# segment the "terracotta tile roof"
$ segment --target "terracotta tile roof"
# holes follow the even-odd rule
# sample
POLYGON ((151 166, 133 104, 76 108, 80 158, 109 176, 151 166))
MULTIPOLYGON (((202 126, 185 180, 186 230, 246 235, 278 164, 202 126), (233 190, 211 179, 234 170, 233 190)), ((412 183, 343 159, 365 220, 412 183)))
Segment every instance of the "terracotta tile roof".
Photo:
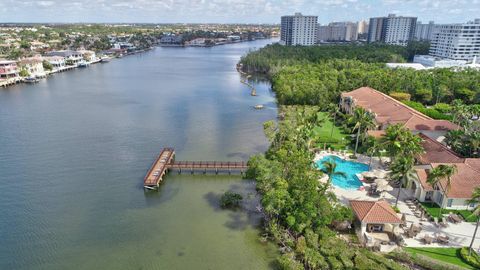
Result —
POLYGON ((417 111, 387 95, 369 87, 362 87, 349 92, 345 92, 340 95, 343 97, 352 97, 355 101, 355 105, 363 108, 376 114, 375 120, 380 124, 405 124, 405 126, 411 130, 430 130, 434 131, 439 130, 447 130, 458 129, 458 126, 448 121, 442 120, 435 120, 417 111))
POLYGON ((480 172, 480 158, 467 158, 466 160, 465 158, 465 163, 467 164, 474 169, 480 172))
POLYGON ((366 223, 381 223, 379 224, 387 223, 392 223, 397 224, 402 223, 401 219, 398 216, 388 202, 382 200, 380 201, 365 201, 351 200, 350 204, 355 214, 360 221, 366 223))
MULTIPOLYGON (((471 164, 466 163, 446 164, 445 165, 457 165, 457 173, 451 177, 451 186, 447 196, 450 198, 461 198, 466 199, 470 198, 475 187, 480 186, 480 170, 479 170, 472 166, 470 164, 476 165, 477 161, 470 161, 471 164)), ((446 187, 446 180, 442 180, 440 183, 443 189, 446 187)), ((430 165, 434 168, 438 167, 441 163, 433 163, 430 165)))
POLYGON ((383 130, 369 130, 368 129, 367 134, 376 138, 378 138, 382 137, 385 133, 385 131, 383 130))
POLYGON ((424 153, 417 157, 418 161, 422 164, 439 163, 463 163, 464 159, 457 156, 457 154, 442 144, 436 141, 421 133, 417 134, 422 138, 422 145, 424 149, 424 153))
POLYGON ((415 169, 416 173, 422 187, 425 191, 431 191, 435 190, 427 183, 428 173, 427 175, 427 170, 423 169, 415 169))

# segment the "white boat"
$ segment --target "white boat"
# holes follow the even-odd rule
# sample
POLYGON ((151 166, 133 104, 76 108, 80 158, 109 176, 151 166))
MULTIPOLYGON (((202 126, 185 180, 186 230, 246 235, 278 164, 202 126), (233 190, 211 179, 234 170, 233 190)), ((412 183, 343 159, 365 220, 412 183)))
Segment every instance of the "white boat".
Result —
POLYGON ((100 59, 100 62, 105 63, 110 62, 110 57, 106 56, 102 56, 100 59))
POLYGON ((79 62, 77 66, 80 68, 84 68, 89 66, 89 63, 85 61, 80 61, 82 62, 79 62))
POLYGON ((29 83, 35 83, 39 82, 39 79, 35 77, 31 76, 33 77, 26 77, 24 80, 24 82, 29 83))
POLYGON ((256 109, 263 109, 264 107, 264 105, 260 104, 256 105, 253 107, 256 109))

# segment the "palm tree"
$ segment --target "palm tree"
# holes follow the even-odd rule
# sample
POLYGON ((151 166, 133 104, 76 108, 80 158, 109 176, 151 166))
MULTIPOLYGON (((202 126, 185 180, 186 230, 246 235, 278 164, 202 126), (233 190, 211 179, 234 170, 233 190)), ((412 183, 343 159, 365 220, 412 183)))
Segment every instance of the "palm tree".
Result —
POLYGON ((335 176, 347 177, 345 173, 340 171, 336 171, 337 164, 332 160, 327 160, 322 163, 323 167, 321 170, 324 173, 328 176, 328 185, 326 186, 330 186, 332 178, 335 176))
POLYGON ((398 184, 398 192, 396 198, 395 207, 397 207, 401 189, 403 185, 406 185, 416 177, 416 174, 414 170, 414 159, 410 157, 403 157, 403 156, 396 159, 394 163, 390 167, 391 171, 389 175, 391 180, 396 184, 398 184))
POLYGON ((457 171, 456 165, 450 165, 440 164, 432 170, 428 176, 427 181, 432 187, 438 186, 443 189, 444 195, 440 205, 439 218, 441 217, 442 211, 444 206, 445 198, 448 198, 448 192, 450 191, 452 178, 451 178, 457 171), (443 180, 447 181, 446 182, 444 187, 441 182, 443 180))
POLYGON ((405 135, 406 131, 406 128, 399 124, 394 125, 388 126, 383 135, 381 139, 381 142, 383 146, 388 153, 390 157, 391 158, 392 158, 397 155, 400 151, 402 147, 402 143, 404 140, 405 135))
POLYGON ((354 112, 350 119, 349 119, 351 123, 354 123, 354 126, 353 131, 357 130, 355 149, 354 153, 356 156, 357 152, 360 138, 360 136, 362 132, 366 132, 368 129, 373 128, 376 126, 373 116, 370 112, 367 112, 364 108, 358 107, 356 108, 355 108, 354 112))
POLYGON ((367 153, 370 157, 369 166, 369 171, 371 168, 373 156, 378 155, 379 155, 380 160, 380 164, 381 162, 380 150, 382 150, 382 146, 380 145, 376 139, 372 139, 370 147, 367 149, 367 153))
POLYGON ((333 113, 333 121, 331 131, 330 138, 331 140, 333 136, 333 132, 335 127, 337 116, 341 111, 340 106, 335 104, 330 104, 329 106, 329 110, 332 115, 333 113))
POLYGON ((473 192, 471 198, 468 202, 468 203, 473 204, 475 204, 475 208, 472 215, 475 215, 477 218, 476 228, 475 228, 469 248, 469 255, 471 255, 473 245, 476 235, 480 222, 480 187, 476 187, 473 192))

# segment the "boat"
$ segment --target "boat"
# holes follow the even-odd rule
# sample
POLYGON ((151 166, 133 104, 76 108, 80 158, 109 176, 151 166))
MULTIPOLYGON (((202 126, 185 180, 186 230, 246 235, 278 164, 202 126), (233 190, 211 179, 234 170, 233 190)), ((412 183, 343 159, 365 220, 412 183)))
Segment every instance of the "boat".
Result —
POLYGON ((100 59, 101 64, 102 63, 105 63, 110 62, 110 57, 106 56, 102 56, 100 59))
POLYGON ((264 107, 264 105, 260 104, 256 105, 253 107, 258 110, 261 109, 265 108, 264 107))
POLYGON ((29 77, 26 77, 24 80, 24 82, 29 83, 35 83, 39 82, 39 79, 35 77, 31 77, 33 76, 29 77))
POLYGON ((82 62, 79 62, 77 66, 80 68, 84 68, 89 66, 89 63, 85 61, 80 61, 82 62))

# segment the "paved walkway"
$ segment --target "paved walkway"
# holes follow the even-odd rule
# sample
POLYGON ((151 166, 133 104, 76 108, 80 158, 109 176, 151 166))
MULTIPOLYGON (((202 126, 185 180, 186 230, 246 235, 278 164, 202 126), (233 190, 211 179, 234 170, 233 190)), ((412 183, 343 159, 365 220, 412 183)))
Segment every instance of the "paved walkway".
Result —
MULTIPOLYGON (((456 224, 449 222, 447 228, 438 227, 431 222, 420 220, 408 206, 404 200, 412 197, 403 190, 402 190, 398 206, 400 212, 406 216, 407 228, 411 226, 411 224, 421 224, 422 230, 415 238, 405 238, 405 243, 407 247, 458 247, 469 246, 475 229, 475 223, 463 222, 456 224), (439 244, 434 241, 434 243, 428 245, 424 244, 422 240, 426 233, 433 237, 437 234, 447 235, 450 239, 448 244, 439 244)), ((391 206, 395 204, 396 196, 398 189, 395 189, 389 193, 385 193, 380 197, 374 197, 368 196, 366 191, 351 190, 347 190, 335 187, 332 187, 332 191, 336 194, 341 203, 348 205, 348 200, 370 200, 375 201, 382 198, 390 202, 391 206)), ((480 228, 473 244, 475 249, 480 249, 480 228)))

